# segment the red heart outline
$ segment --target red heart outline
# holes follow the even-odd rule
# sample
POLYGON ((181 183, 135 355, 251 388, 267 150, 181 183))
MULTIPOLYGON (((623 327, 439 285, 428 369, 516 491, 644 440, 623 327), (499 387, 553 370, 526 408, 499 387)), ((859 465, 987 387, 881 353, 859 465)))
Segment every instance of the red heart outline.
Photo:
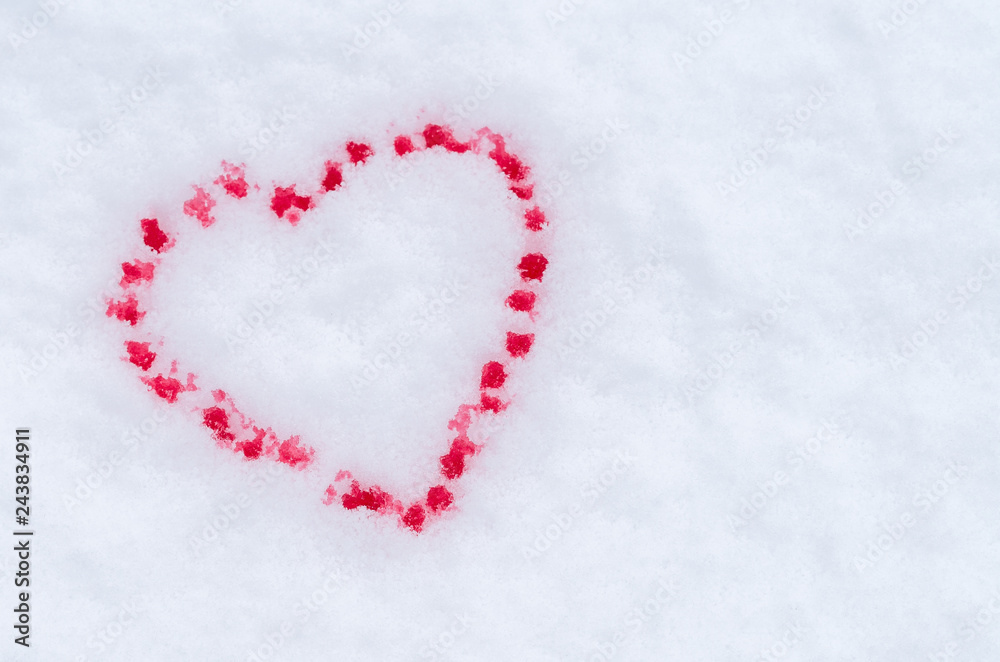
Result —
MULTIPOLYGON (((441 483, 429 487, 423 500, 407 505, 376 485, 364 487, 347 471, 338 472, 333 483, 350 479, 350 487, 340 495, 340 503, 347 509, 365 508, 380 514, 394 514, 405 527, 420 533, 429 517, 439 515, 452 506, 455 494, 448 488, 464 474, 467 459, 482 449, 468 438, 473 417, 499 416, 508 405, 500 398, 510 364, 529 353, 535 334, 508 331, 504 359, 485 362, 480 376, 478 404, 461 404, 447 427, 455 434, 446 453, 440 457, 441 483)), ((459 142, 447 126, 428 124, 420 134, 396 136, 392 143, 395 158, 404 159, 420 150, 441 149, 477 157, 491 146, 486 154, 508 181, 508 189, 523 207, 525 250, 517 268, 524 285, 507 296, 505 305, 526 318, 525 325, 534 325, 537 290, 549 262, 542 252, 529 249, 548 222, 543 211, 532 202, 534 185, 529 181, 529 170, 517 156, 507 150, 503 136, 483 127, 466 142, 459 142), (415 146, 414 137, 423 138, 424 147, 415 146)), ((294 435, 282 441, 271 428, 258 426, 255 421, 242 413, 224 390, 211 390, 211 405, 204 399, 193 407, 219 446, 241 453, 247 461, 269 459, 302 470, 311 464, 315 451, 294 435)), ((140 296, 147 290, 164 255, 176 242, 161 226, 155 217, 140 220, 143 243, 149 252, 131 262, 122 263, 122 298, 108 301, 107 315, 126 323, 136 331, 144 331, 142 321, 147 312, 141 308, 140 296)), ((297 226, 303 214, 314 206, 312 198, 338 190, 346 177, 362 167, 374 152, 370 143, 349 141, 344 147, 350 164, 327 160, 317 192, 301 196, 295 185, 275 186, 269 205, 277 218, 297 226)), ((191 372, 182 380, 175 360, 166 375, 162 369, 153 376, 153 364, 162 365, 167 361, 151 349, 151 345, 163 346, 163 339, 146 332, 147 338, 125 341, 126 359, 141 371, 140 380, 156 395, 171 404, 200 398, 186 393, 201 392, 191 372)), ((250 185, 245 179, 245 167, 222 162, 223 172, 208 188, 217 194, 246 199, 250 185)), ((183 213, 199 221, 204 229, 216 222, 211 213, 216 203, 209 189, 194 185, 195 195, 183 204, 183 213)), ((323 502, 329 506, 339 495, 331 483, 324 493, 323 502)))

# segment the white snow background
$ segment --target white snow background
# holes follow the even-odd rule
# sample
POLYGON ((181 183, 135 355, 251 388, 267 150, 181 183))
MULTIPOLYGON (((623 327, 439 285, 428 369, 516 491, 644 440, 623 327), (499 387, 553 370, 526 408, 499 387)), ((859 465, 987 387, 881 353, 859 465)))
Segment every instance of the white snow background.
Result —
POLYGON ((14 428, 32 428, 32 648, 13 644, 14 552, 0 551, 0 658, 13 661, 482 660, 995 660, 1000 655, 998 421, 1000 59, 1000 9, 987 2, 508 2, 124 2, 7 0, 0 7, 0 169, 1 511, 5 531, 13 527, 14 428), (413 495, 449 442, 444 425, 503 343, 503 294, 512 286, 521 236, 503 180, 488 162, 441 153, 428 159, 394 190, 385 184, 388 138, 447 120, 461 140, 483 125, 503 134, 549 192, 546 272, 533 350, 511 373, 512 404, 457 486, 455 506, 418 536, 388 519, 321 505, 322 488, 339 467, 404 495, 413 495), (206 386, 228 389, 253 417, 317 447, 317 468, 306 472, 248 461, 217 447, 194 415, 160 402, 123 358, 124 325, 103 315, 104 299, 140 246, 138 220, 154 214, 192 228, 157 276, 158 325, 176 358, 206 386), (200 232, 179 210, 194 185, 212 181, 222 160, 247 163, 247 178, 263 187, 314 180, 349 139, 382 146, 365 170, 291 229, 266 211, 220 201, 216 227, 200 232), (241 346, 230 350, 224 335, 328 231, 340 249, 241 346), (455 280, 465 290, 427 324, 427 333, 357 395, 350 379, 455 280))

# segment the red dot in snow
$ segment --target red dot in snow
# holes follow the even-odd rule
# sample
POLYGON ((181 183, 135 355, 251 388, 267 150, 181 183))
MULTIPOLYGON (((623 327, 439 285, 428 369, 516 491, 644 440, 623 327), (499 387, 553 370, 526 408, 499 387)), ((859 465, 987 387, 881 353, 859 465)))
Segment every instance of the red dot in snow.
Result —
POLYGON ((489 411, 495 413, 497 413, 503 409, 503 405, 501 399, 497 397, 488 395, 485 393, 481 393, 480 407, 482 411, 489 411))
POLYGON ((166 377, 160 374, 153 378, 142 378, 142 381, 148 385, 158 396, 164 399, 169 403, 175 403, 180 393, 188 390, 178 379, 171 377, 166 377))
POLYGON ((431 148, 437 146, 442 146, 449 151, 459 153, 463 153, 471 149, 468 144, 458 142, 454 137, 450 128, 445 126, 428 124, 423 131, 426 147, 431 148))
POLYGON ((522 279, 526 281, 531 280, 537 280, 541 281, 545 270, 549 261, 540 253, 533 253, 524 256, 521 260, 518 266, 522 279))
POLYGON ((411 152, 415 151, 415 147, 410 137, 401 135, 395 138, 394 143, 394 148, 398 156, 403 156, 411 152))
POLYGON ((497 134, 492 134, 490 137, 494 144, 494 149, 489 152, 490 159, 493 159, 499 168, 511 181, 516 182, 523 180, 528 171, 518 157, 506 151, 503 137, 497 134))
POLYGON ((236 437, 230 430, 229 418, 227 413, 223 408, 216 406, 203 409, 203 424, 212 431, 212 435, 216 440, 232 442, 236 437))
POLYGON ((150 342, 143 343, 134 341, 127 341, 125 344, 129 357, 130 362, 144 371, 149 369, 156 357, 156 353, 150 351, 150 342))
POLYGON ((279 218, 283 217, 286 212, 293 206, 304 211, 310 208, 311 202, 311 198, 307 196, 300 196, 295 193, 295 186, 293 185, 285 188, 276 187, 271 202, 271 208, 279 218))
POLYGON ((447 509, 453 502, 453 494, 443 486, 434 486, 429 489, 427 499, 427 506, 434 512, 438 512, 447 509))
POLYGON ((535 207, 526 211, 525 216, 527 228, 533 231, 540 231, 547 223, 544 212, 543 213, 537 205, 535 207))
POLYGON ((153 218, 147 218, 140 221, 143 234, 143 241, 149 248, 158 253, 164 252, 165 248, 169 248, 168 241, 170 237, 159 228, 157 219, 153 218))
POLYGON ((421 532, 426 517, 424 509, 421 505, 417 504, 410 507, 402 517, 402 523, 415 532, 421 532))
POLYGON ((111 301, 106 312, 107 317, 114 317, 121 321, 125 321, 134 326, 145 316, 145 312, 139 311, 137 298, 131 294, 123 301, 116 302, 111 301))
POLYGON ((507 377, 504 367, 500 362, 492 361, 484 365, 482 372, 481 383, 481 388, 501 388, 507 377))
POLYGON ((507 334, 506 347, 507 351, 514 357, 522 357, 526 355, 532 346, 534 338, 534 334, 519 334, 508 332, 507 334))
POLYGON ((122 263, 123 277, 119 283, 123 288, 129 285, 152 280, 154 272, 155 264, 143 262, 137 259, 132 263, 122 263))
POLYGON ((239 199, 246 197, 248 190, 248 184, 245 179, 244 167, 231 164, 223 160, 222 165, 224 173, 217 178, 214 183, 223 187, 226 192, 233 197, 239 199))
POLYGON ((534 292, 523 290, 516 290, 506 299, 506 305, 514 310, 521 312, 530 312, 533 308, 537 297, 534 292))
POLYGON ((334 190, 340 186, 343 180, 342 172, 339 164, 328 161, 325 165, 326 171, 322 184, 323 190, 326 192, 334 190))
POLYGON ((183 210, 186 215, 191 216, 200 221, 202 227, 206 228, 210 226, 215 222, 215 219, 210 213, 216 202, 209 193, 200 187, 195 186, 195 195, 189 200, 184 203, 183 210))
POLYGON ((370 156, 374 153, 372 149, 369 145, 362 143, 348 142, 346 148, 349 154, 351 162, 354 164, 362 163, 370 156))

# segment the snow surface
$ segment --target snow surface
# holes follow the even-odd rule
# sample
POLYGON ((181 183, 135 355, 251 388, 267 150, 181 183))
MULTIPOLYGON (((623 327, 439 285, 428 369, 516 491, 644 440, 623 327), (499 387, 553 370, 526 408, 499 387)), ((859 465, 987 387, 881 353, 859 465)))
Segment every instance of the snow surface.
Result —
MULTIPOLYGON (((13 525, 13 430, 32 428, 32 649, 17 647, 7 625, 2 660, 523 660, 990 660, 1000 656, 997 376, 1000 372, 998 181, 1000 9, 986 2, 533 2, 124 2, 8 0, 1 5, 0 107, 2 443, 0 518, 13 525), (321 504, 322 490, 341 467, 409 498, 423 487, 447 441, 444 426, 500 345, 521 237, 502 176, 483 159, 434 153, 393 189, 386 184, 390 136, 447 122, 461 139, 488 125, 528 164, 548 214, 546 271, 531 352, 510 374, 511 403, 455 488, 456 504, 417 535, 388 518, 321 504), (168 351, 205 384, 226 386, 247 410, 282 432, 312 439, 318 462, 307 470, 247 460, 217 447, 196 416, 149 393, 122 354, 127 328, 103 314, 125 261, 137 256, 139 218, 171 218, 179 243, 151 289, 168 351), (364 170, 292 228, 265 209, 268 186, 310 180, 351 139, 379 146, 364 170), (325 235, 339 247, 315 276, 295 288, 246 344, 230 348, 224 336, 325 235), (218 175, 221 160, 245 164, 257 206, 219 199, 216 225, 204 231, 179 211, 193 189, 218 175), (356 392, 350 380, 451 282, 466 288, 376 380, 356 392), (356 30, 383 23, 366 42, 356 30)), ((13 608, 13 552, 0 553, 0 606, 13 608)))

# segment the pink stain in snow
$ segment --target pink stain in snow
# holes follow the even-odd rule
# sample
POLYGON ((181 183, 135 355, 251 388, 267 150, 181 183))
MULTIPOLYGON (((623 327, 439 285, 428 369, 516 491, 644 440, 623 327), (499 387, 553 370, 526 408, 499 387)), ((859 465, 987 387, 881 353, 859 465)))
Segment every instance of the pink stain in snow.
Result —
POLYGON ((547 223, 544 212, 543 213, 537 205, 525 212, 525 216, 526 221, 525 225, 528 229, 536 232, 541 230, 547 223))
POLYGON ((145 342, 128 341, 124 344, 129 355, 129 361, 145 372, 150 368, 156 357, 156 353, 150 351, 150 342, 145 342))
POLYGON ((132 263, 122 263, 123 277, 120 282, 121 287, 126 288, 130 285, 152 280, 154 272, 154 264, 143 262, 137 259, 132 263))
POLYGON ((184 213, 199 220, 203 228, 207 228, 215 222, 215 218, 210 215, 211 210, 216 204, 215 200, 205 190, 198 186, 194 186, 195 194, 192 198, 184 203, 183 208, 184 213))
POLYGON ((134 294, 130 294, 122 301, 109 301, 109 305, 105 315, 109 317, 114 317, 121 321, 127 322, 132 326, 136 325, 142 320, 146 313, 138 309, 138 300, 134 294))
POLYGON ((223 187, 227 194, 235 198, 241 199, 247 196, 249 186, 245 178, 245 171, 243 165, 235 165, 224 161, 222 162, 223 172, 214 182, 215 184, 223 187))

